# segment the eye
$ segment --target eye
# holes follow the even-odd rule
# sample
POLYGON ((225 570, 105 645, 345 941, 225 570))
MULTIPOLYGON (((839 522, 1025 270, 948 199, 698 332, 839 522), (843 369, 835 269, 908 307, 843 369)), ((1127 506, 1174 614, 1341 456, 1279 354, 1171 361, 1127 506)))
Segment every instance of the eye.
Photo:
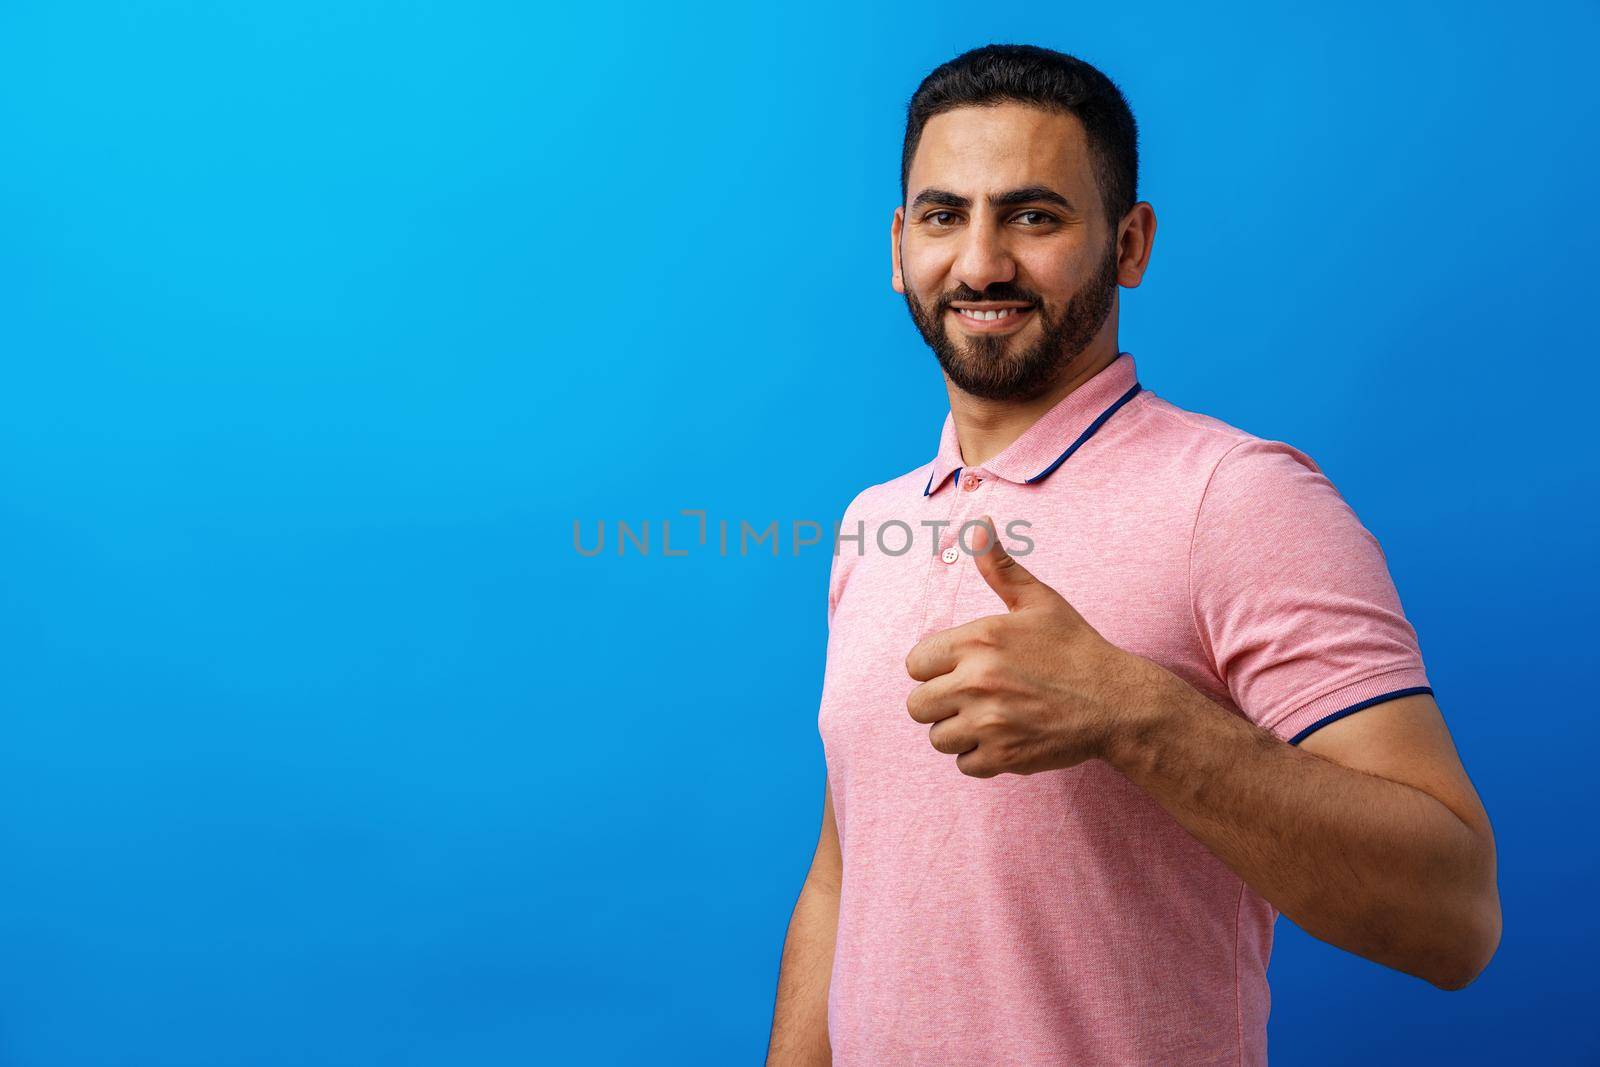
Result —
MULTIPOLYGON (((931 212, 924 217, 924 221, 934 221, 940 216, 953 216, 955 212, 945 210, 931 212)), ((943 223, 936 223, 936 225, 943 225, 943 223)))
POLYGON ((1021 219, 1027 216, 1037 216, 1041 221, 1035 225, 1046 225, 1051 222, 1055 221, 1054 216, 1039 210, 1029 210, 1019 214, 1017 218, 1021 219))

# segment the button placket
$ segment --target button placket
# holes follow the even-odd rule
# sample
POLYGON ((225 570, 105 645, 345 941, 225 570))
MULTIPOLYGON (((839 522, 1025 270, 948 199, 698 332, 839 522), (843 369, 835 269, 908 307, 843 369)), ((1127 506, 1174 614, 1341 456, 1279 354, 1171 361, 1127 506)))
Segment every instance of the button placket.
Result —
MULTIPOLYGON (((941 548, 954 550, 961 556, 968 554, 962 543, 962 527, 980 518, 987 506, 988 492, 992 479, 985 471, 966 471, 955 487, 958 491, 953 502, 951 523, 943 532, 941 548)), ((970 532, 967 539, 970 542, 970 532)))
POLYGON ((940 551, 934 563, 926 586, 923 637, 953 625, 963 583, 976 577, 975 567, 958 565, 970 559, 970 553, 963 545, 971 545, 973 531, 969 530, 964 542, 962 536, 963 527, 980 519, 989 506, 991 476, 981 471, 967 472, 952 486, 949 524, 942 529, 939 545, 940 551))
MULTIPOLYGON (((959 563, 965 554, 959 547, 958 536, 960 524, 970 521, 969 506, 975 498, 962 490, 963 477, 947 485, 941 495, 946 498, 945 524, 937 529, 938 540, 928 562, 922 589, 922 618, 918 639, 950 627, 955 601, 955 594, 961 580, 959 563)), ((986 475, 979 475, 980 484, 987 481, 986 475)))

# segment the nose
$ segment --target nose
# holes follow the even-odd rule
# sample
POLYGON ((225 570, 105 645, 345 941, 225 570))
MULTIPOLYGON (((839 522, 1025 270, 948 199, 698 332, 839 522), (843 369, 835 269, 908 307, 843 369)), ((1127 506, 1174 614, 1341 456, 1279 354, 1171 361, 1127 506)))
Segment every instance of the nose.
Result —
POLYGON ((989 226, 974 221, 961 236, 961 244, 953 268, 954 278, 975 292, 982 293, 992 284, 1014 281, 1016 265, 1007 248, 1002 234, 997 233, 989 226))

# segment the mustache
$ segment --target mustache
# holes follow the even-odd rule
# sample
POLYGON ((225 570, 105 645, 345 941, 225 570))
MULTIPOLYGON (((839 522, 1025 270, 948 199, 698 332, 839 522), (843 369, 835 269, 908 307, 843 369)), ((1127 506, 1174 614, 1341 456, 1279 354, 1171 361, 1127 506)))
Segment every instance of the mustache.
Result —
POLYGON ((991 286, 981 294, 967 287, 942 295, 937 306, 942 312, 955 302, 975 303, 980 302, 1019 302, 1037 306, 1040 302, 1036 294, 1009 287, 995 287, 991 286))

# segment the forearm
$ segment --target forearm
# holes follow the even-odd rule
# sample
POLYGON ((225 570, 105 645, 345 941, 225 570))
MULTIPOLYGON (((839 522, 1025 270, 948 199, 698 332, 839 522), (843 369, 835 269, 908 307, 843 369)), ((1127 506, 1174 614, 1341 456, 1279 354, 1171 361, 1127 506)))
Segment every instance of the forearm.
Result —
POLYGON ((783 949, 766 1067, 824 1067, 832 1062, 827 1027, 827 1002, 837 930, 840 887, 817 876, 808 877, 794 909, 783 949))
POLYGON ((1181 825, 1286 916, 1320 939, 1449 989, 1467 984, 1492 952, 1497 935, 1495 913, 1484 906, 1485 886, 1493 883, 1493 846, 1440 801, 1420 790, 1342 766, 1285 743, 1228 711, 1171 674, 1152 684, 1153 712, 1137 717, 1112 742, 1106 760, 1157 800, 1181 825))

